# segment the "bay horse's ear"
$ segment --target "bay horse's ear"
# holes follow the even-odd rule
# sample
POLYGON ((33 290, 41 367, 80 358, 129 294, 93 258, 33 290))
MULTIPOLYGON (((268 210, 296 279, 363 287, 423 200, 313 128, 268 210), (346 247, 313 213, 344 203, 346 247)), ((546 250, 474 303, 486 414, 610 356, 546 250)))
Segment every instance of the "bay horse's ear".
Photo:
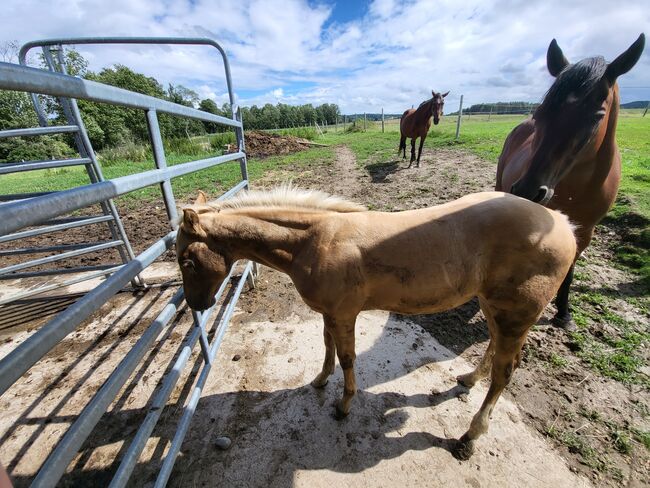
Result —
POLYGON ((185 231, 188 232, 200 235, 205 234, 200 224, 199 217, 197 213, 193 209, 187 208, 183 208, 183 216, 182 225, 185 231))
POLYGON ((639 60, 644 48, 645 42, 645 36, 642 32, 637 40, 623 53, 610 63, 606 69, 605 76, 609 83, 612 84, 616 81, 617 77, 628 72, 639 60))
POLYGON ((564 55, 561 49, 558 45, 556 39, 553 39, 550 44, 547 51, 547 67, 549 72, 552 76, 557 77, 560 73, 566 66, 570 64, 564 55))
POLYGON ((436 93, 433 89, 431 92, 433 97, 435 98, 436 94, 436 93))
POLYGON ((198 196, 195 202, 195 205, 203 205, 207 203, 207 197, 205 193, 203 191, 199 190, 198 192, 198 196))
POLYGON ((442 95, 443 98, 447 96, 450 92, 449 90, 448 92, 447 92, 443 94, 442 95))

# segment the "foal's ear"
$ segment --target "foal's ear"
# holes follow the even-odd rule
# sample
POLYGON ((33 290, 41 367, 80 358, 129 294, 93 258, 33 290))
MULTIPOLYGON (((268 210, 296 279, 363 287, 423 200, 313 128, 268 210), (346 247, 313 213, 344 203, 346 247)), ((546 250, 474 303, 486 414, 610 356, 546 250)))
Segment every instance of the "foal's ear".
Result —
POLYGON ((547 51, 547 67, 549 72, 552 76, 557 77, 560 73, 566 66, 570 64, 564 55, 562 51, 558 45, 556 40, 554 38, 550 44, 547 51))
POLYGON ((203 205, 207 203, 207 197, 205 193, 203 191, 199 190, 198 192, 198 196, 195 202, 195 205, 203 205))
POLYGON ((449 90, 448 92, 447 92, 443 94, 442 95, 443 98, 447 96, 450 92, 449 90))
POLYGON ((200 224, 199 217, 197 213, 192 209, 186 207, 183 211, 183 219, 182 224, 185 231, 200 235, 205 234, 200 224))
POLYGON ((431 92, 433 97, 435 98, 436 94, 436 93, 433 89, 431 92))
POLYGON ((645 43, 645 36, 642 32, 637 40, 623 53, 610 63, 606 69, 605 76, 609 83, 612 84, 616 81, 617 77, 628 72, 638 61, 643 51, 645 43))

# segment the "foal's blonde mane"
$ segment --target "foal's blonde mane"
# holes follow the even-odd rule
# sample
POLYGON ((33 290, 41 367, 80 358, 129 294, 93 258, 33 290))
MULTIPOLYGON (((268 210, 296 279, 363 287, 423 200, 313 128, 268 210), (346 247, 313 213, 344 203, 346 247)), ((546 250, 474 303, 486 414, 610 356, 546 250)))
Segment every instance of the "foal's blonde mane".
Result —
POLYGON ((252 190, 241 194, 231 199, 220 201, 209 202, 207 205, 215 210, 248 208, 253 207, 285 207, 307 209, 326 210, 343 213, 358 212, 368 210, 364 206, 318 190, 307 190, 294 187, 290 184, 286 184, 270 190, 252 190))

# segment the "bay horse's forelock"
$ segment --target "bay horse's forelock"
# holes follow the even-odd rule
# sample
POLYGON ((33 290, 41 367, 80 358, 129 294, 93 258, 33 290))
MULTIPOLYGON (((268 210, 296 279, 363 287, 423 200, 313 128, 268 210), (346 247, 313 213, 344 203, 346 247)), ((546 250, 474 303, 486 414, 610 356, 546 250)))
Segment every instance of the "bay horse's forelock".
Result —
POLYGON ((478 295, 481 308, 486 316, 491 340, 483 360, 473 372, 458 377, 458 381, 470 387, 486 376, 491 376, 491 385, 483 404, 453 452, 459 458, 466 459, 471 455, 475 439, 487 431, 490 414, 497 400, 519 363, 521 348, 528 332, 558 288, 573 260, 576 246, 572 228, 565 216, 520 198, 501 193, 493 192, 466 196, 462 199, 432 208, 392 213, 360 211, 343 213, 326 209, 273 206, 256 206, 213 210, 203 207, 201 214, 191 208, 185 209, 178 233, 177 254, 188 302, 210 306, 211 296, 224 279, 231 264, 238 259, 250 259, 269 266, 289 275, 306 304, 324 316, 325 359, 321 371, 311 385, 323 388, 334 370, 336 353, 344 373, 344 393, 336 408, 338 417, 347 416, 356 390, 354 369, 356 316, 363 310, 379 309, 408 314, 437 312, 455 307, 478 295))

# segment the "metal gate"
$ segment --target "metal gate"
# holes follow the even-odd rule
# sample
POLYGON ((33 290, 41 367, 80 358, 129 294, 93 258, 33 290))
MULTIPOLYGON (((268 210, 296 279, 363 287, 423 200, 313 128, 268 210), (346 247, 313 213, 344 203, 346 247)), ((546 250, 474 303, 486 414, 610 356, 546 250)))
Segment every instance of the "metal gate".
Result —
MULTIPOLYGON (((1 138, 70 132, 74 134, 79 157, 67 160, 20 162, 0 165, 0 174, 73 165, 85 165, 91 184, 51 193, 6 196, 0 199, 0 242, 17 241, 25 237, 45 234, 92 223, 107 222, 114 240, 107 243, 93 243, 73 249, 56 249, 73 256, 94 250, 98 246, 119 247, 123 263, 90 275, 107 275, 107 279, 49 321, 0 361, 0 395, 4 394, 19 378, 102 305, 130 282, 141 285, 139 274, 173 245, 176 235, 176 203, 170 179, 219 165, 239 161, 242 179, 219 198, 228 198, 249 187, 241 114, 235 103, 228 59, 222 47, 210 38, 119 38, 53 39, 26 43, 20 51, 20 65, 0 62, 0 89, 30 92, 42 127, 0 131, 1 138), (72 44, 175 44, 211 46, 219 52, 223 61, 232 117, 222 117, 157 98, 66 75, 62 46, 72 44), (156 169, 109 180, 104 179, 78 109, 76 98, 143 110, 147 121, 156 169), (238 152, 184 163, 168 167, 158 121, 158 112, 215 123, 233 128, 236 134, 238 152), (140 254, 134 255, 112 199, 151 185, 160 186, 172 230, 140 254), (59 97, 68 125, 50 127, 36 94, 59 97), (49 71, 26 67, 25 61, 28 51, 36 46, 42 49, 49 71), (59 217, 94 204, 101 204, 102 215, 82 218, 59 217)), ((156 486, 165 486, 207 379, 217 351, 222 341, 238 298, 246 281, 253 282, 254 266, 252 262, 245 262, 240 276, 234 277, 229 299, 220 304, 220 321, 210 344, 205 327, 214 309, 193 313, 194 325, 184 340, 184 346, 169 374, 162 381, 148 408, 148 413, 124 455, 110 486, 119 487, 126 484, 196 344, 200 344, 203 363, 156 481, 156 486)), ((174 318, 184 299, 182 286, 152 322, 70 427, 40 469, 31 486, 55 486, 65 471, 68 465, 159 335, 174 318)), ((10 275, 30 266, 45 264, 42 258, 0 270, 0 274, 10 275)), ((216 295, 218 304, 231 280, 226 279, 216 295)), ((52 289, 46 286, 37 289, 33 294, 52 289)))

